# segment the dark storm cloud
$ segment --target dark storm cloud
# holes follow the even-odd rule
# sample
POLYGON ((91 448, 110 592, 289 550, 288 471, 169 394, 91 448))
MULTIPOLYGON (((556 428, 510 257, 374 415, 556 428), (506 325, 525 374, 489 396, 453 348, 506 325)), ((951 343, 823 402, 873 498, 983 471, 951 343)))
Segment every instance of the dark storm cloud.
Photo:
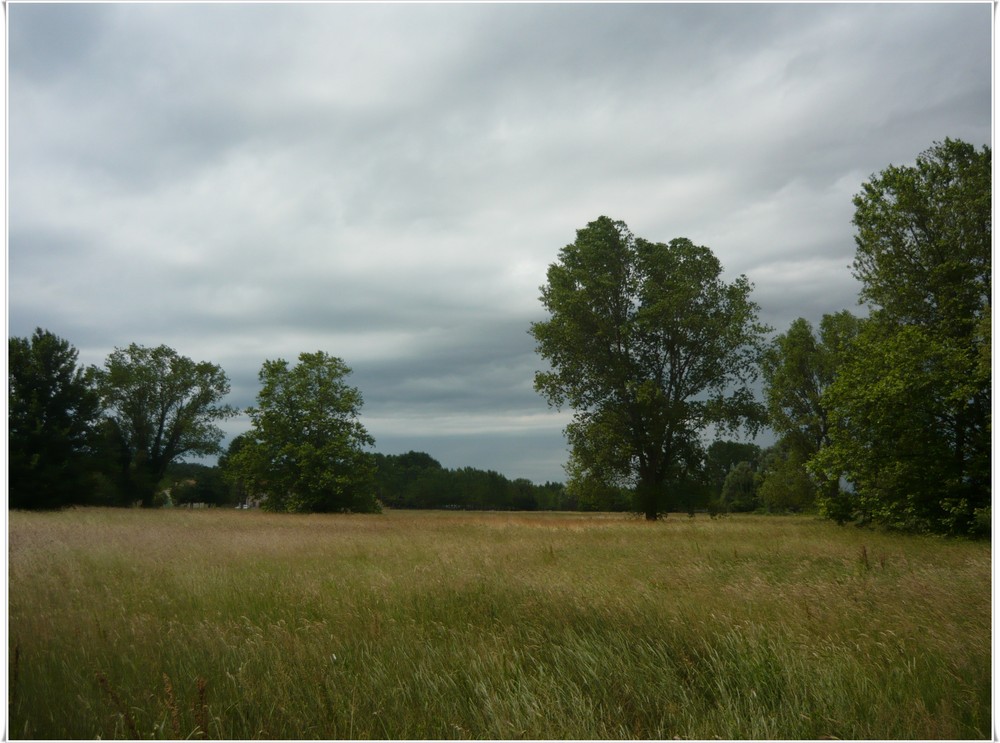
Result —
POLYGON ((15 336, 43 326, 75 343, 86 363, 99 363, 114 346, 167 343, 185 355, 220 363, 233 380, 232 404, 251 405, 262 360, 321 350, 344 357, 365 397, 364 418, 384 451, 426 450, 449 466, 474 465, 539 480, 560 478, 567 413, 551 412, 531 387, 538 360, 527 326, 543 317, 537 294, 548 266, 580 227, 602 214, 625 220, 637 235, 663 242, 682 235, 714 249, 730 278, 744 272, 754 283, 763 319, 782 332, 795 317, 856 308, 851 198, 869 176, 891 163, 903 164, 946 135, 980 144, 990 140, 990 4, 600 4, 574 5, 302 4, 14 4, 9 11, 9 326, 15 336))

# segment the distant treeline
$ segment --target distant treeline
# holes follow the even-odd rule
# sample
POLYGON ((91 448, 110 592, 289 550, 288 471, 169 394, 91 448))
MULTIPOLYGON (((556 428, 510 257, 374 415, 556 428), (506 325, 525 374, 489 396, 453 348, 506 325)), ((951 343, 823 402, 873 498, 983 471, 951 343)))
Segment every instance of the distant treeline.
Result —
MULTIPOLYGON (((537 485, 524 478, 512 480, 497 472, 473 468, 447 469, 429 454, 412 451, 399 455, 372 454, 375 464, 375 495, 384 507, 406 509, 513 510, 577 510, 579 505, 576 499, 568 496, 562 483, 553 482, 537 485)), ((222 468, 193 463, 180 462, 170 466, 161 488, 160 503, 180 506, 195 504, 239 506, 256 504, 258 500, 231 483, 222 468)))
POLYGON ((569 498, 563 483, 547 482, 541 486, 522 478, 511 480, 497 472, 465 467, 458 469, 447 469, 427 453, 411 451, 400 455, 375 454, 377 496, 384 507, 418 509, 522 510, 577 510, 579 506, 575 499, 569 498))
MULTIPOLYGON (((634 510, 634 493, 631 489, 594 486, 582 487, 578 484, 568 487, 562 482, 548 482, 538 485, 525 478, 510 479, 499 472, 468 467, 448 469, 426 452, 409 451, 403 454, 374 453, 376 496, 383 507, 401 509, 592 511, 624 512, 634 510)), ((753 444, 718 440, 710 446, 703 470, 686 481, 677 491, 678 508, 684 512, 775 512, 808 510, 813 506, 808 492, 798 500, 772 497, 762 485, 781 460, 779 447, 763 449, 753 444)), ((222 468, 193 463, 180 462, 169 466, 157 500, 158 504, 180 506, 197 504, 233 506, 258 503, 256 499, 235 485, 222 468)))

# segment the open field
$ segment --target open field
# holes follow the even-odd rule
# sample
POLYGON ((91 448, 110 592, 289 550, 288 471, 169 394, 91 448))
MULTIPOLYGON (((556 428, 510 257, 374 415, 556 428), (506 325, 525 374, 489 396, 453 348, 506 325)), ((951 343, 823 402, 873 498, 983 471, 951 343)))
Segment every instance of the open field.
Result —
POLYGON ((620 515, 392 512, 379 516, 279 515, 233 510, 78 510, 61 513, 9 513, 9 733, 12 738, 615 738, 988 738, 991 732, 990 544, 882 534, 800 517, 671 518, 652 524, 620 515))

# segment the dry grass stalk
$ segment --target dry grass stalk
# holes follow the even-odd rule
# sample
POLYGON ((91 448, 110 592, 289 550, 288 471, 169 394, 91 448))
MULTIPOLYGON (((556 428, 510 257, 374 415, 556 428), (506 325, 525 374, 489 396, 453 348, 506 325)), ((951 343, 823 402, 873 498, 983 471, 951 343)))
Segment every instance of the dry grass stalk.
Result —
POLYGON ((199 737, 204 738, 207 734, 207 705, 206 701, 207 685, 207 680, 199 676, 196 681, 197 687, 197 701, 194 710, 193 709, 196 724, 198 729, 199 737))
POLYGON ((171 721, 172 729, 175 738, 180 738, 180 726, 179 713, 171 681, 167 674, 163 673, 164 688, 166 696, 167 705, 171 715, 171 721))
POLYGON ((122 718, 128 726, 129 731, 133 739, 137 739, 140 737, 136 723, 130 711, 116 692, 115 692, 106 676, 102 672, 98 671, 96 677, 100 687, 111 700, 122 718))

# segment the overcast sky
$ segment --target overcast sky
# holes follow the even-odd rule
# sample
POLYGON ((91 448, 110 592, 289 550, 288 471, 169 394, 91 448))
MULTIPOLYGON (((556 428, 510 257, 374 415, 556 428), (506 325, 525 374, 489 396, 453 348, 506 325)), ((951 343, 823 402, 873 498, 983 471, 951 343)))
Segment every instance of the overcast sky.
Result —
MULTIPOLYGON (((645 4, 641 5, 401 4, 14 4, 8 5, 8 331, 17 337, 45 327, 75 345, 85 364, 101 364, 114 347, 167 344, 183 355, 220 364, 232 380, 231 405, 253 404, 261 362, 319 349, 345 359, 365 400, 363 419, 381 452, 426 451, 448 467, 475 466, 537 481, 564 480, 566 412, 553 412, 533 389, 533 374, 541 365, 527 327, 545 316, 538 298, 547 267, 578 230, 602 214, 625 221, 638 236, 663 243, 681 235, 714 250, 730 278, 746 273, 765 322, 783 332, 794 318, 857 308, 851 199, 866 179, 890 164, 906 164, 945 136, 988 145, 991 134, 991 4, 645 4)), ((225 425, 230 437, 249 427, 244 416, 225 425)))

